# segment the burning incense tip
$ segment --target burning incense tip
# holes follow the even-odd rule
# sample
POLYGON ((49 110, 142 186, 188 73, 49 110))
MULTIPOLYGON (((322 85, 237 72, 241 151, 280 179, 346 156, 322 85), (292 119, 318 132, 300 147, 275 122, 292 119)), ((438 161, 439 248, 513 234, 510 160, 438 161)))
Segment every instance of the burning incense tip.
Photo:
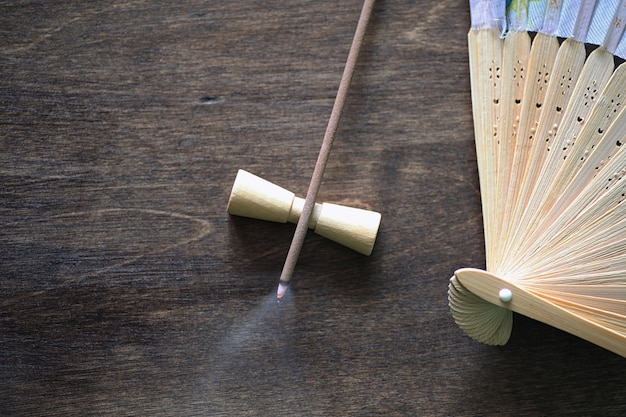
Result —
POLYGON ((288 288, 288 283, 283 282, 281 281, 278 286, 277 293, 277 299, 280 300, 283 298, 288 288))

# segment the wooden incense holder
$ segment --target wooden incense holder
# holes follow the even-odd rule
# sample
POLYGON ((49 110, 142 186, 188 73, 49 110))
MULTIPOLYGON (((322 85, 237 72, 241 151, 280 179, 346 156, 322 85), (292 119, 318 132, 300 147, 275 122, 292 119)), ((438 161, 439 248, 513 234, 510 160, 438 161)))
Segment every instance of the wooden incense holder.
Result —
MULTIPOLYGON (((248 172, 244 170, 239 170, 234 183, 227 208, 228 214, 282 223, 297 223, 301 215, 305 200, 296 196, 292 192, 248 172)), ((377 212, 328 203, 316 203, 307 226, 318 234, 365 255, 370 255, 373 249, 381 219, 381 214, 377 212)))

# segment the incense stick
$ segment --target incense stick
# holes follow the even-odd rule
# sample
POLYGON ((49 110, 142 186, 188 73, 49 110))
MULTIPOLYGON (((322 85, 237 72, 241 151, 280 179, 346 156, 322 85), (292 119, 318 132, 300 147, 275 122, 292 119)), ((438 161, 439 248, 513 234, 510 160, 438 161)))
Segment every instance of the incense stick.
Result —
POLYGON ((338 90, 329 121, 307 193, 301 216, 297 224, 296 228, 280 278, 277 293, 277 299, 281 299, 286 291, 294 270, 308 229, 308 225, 314 206, 328 160, 338 125, 345 103, 349 86, 353 75, 360 48, 362 44, 368 22, 373 8, 374 0, 365 0, 360 15, 355 33, 338 90))

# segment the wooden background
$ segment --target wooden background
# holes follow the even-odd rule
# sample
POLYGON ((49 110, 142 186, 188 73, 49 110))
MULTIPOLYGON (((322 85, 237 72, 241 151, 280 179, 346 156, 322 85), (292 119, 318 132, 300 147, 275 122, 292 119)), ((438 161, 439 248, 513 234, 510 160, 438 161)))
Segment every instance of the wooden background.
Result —
POLYGON ((507 347, 487 347, 466 337, 453 322, 447 307, 447 281, 457 267, 484 265, 480 201, 472 127, 466 44, 469 16, 467 1, 382 1, 377 2, 319 198, 378 210, 384 216, 374 253, 367 258, 312 234, 307 237, 295 274, 290 300, 277 307, 272 297, 295 226, 230 217, 225 210, 236 171, 241 167, 303 195, 307 188, 361 6, 359 0, 167 1, 118 1, 0 2, 0 415, 325 416, 576 416, 622 416, 626 414, 625 359, 553 328, 516 315, 513 337, 507 347))

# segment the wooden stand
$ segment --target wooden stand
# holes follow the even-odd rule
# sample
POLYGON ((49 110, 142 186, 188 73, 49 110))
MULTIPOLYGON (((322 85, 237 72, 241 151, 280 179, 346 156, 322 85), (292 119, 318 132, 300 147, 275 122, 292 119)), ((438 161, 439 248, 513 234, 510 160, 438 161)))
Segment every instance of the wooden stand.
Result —
MULTIPOLYGON (((301 215, 305 200, 296 196, 292 192, 248 172, 244 170, 239 170, 234 183, 227 208, 228 214, 282 223, 297 223, 301 215)), ((365 255, 370 255, 373 249, 381 219, 381 214, 377 212, 328 203, 316 203, 307 226, 316 233, 365 255)))

